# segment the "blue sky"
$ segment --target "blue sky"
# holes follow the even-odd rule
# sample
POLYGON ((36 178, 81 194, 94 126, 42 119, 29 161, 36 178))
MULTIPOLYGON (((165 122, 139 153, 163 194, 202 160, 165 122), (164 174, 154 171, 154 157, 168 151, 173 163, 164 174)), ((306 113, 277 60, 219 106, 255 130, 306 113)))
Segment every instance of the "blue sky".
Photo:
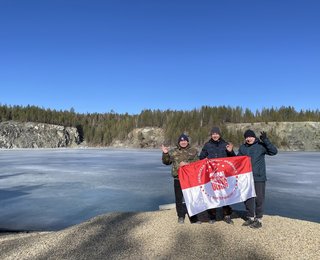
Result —
POLYGON ((35 105, 40 107, 61 110, 73 108, 80 113, 103 113, 113 111, 120 113, 136 114, 145 109, 157 109, 190 110, 204 106, 238 106, 252 110, 293 105, 297 109, 319 109, 320 81, 320 1, 300 0, 159 0, 37 0, 0 0, 0 103, 8 105, 35 105))

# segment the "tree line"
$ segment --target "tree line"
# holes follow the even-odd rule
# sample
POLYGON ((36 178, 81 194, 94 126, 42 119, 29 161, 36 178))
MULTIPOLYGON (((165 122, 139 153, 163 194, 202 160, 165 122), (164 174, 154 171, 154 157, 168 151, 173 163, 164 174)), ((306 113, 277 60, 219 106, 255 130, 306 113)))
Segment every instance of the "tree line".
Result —
MULTIPOLYGON (((319 110, 306 110, 296 111, 292 106, 276 108, 264 108, 253 112, 247 108, 224 106, 202 106, 201 108, 188 111, 170 110, 154 110, 146 109, 135 115, 123 114, 116 113, 113 111, 105 113, 85 113, 87 114, 76 113, 73 108, 64 111, 60 110, 45 109, 35 106, 9 106, 0 104, 0 122, 11 120, 22 122, 35 122, 77 127, 81 140, 85 140, 88 145, 95 146, 109 146, 114 139, 123 140, 127 137, 128 133, 135 128, 150 127, 159 127, 164 129, 166 144, 171 145, 175 144, 178 136, 182 133, 188 133, 192 139, 194 144, 201 145, 208 140, 210 129, 214 126, 219 126, 223 133, 224 138, 235 143, 241 143, 243 139, 243 132, 229 132, 224 124, 229 123, 282 122, 320 121, 320 114, 319 110)), ((276 135, 273 139, 277 140, 276 135)))

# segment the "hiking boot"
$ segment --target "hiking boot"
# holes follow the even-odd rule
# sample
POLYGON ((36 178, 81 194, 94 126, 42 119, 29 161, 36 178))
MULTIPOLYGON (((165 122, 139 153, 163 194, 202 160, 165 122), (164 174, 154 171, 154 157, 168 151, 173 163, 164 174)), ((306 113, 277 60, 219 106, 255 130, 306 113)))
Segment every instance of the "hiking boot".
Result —
POLYGON ((253 224, 254 223, 254 219, 249 218, 241 225, 244 226, 249 226, 253 224))
POLYGON ((260 221, 256 219, 255 219, 253 223, 250 225, 249 224, 250 228, 252 228, 257 229, 262 227, 262 225, 261 221, 260 221))
POLYGON ((225 216, 223 220, 228 224, 234 224, 234 222, 232 220, 230 215, 226 215, 228 216, 225 216))
POLYGON ((202 222, 198 220, 198 221, 193 222, 190 224, 202 224, 202 222))
POLYGON ((183 217, 179 217, 178 220, 179 225, 180 224, 184 224, 184 218, 183 217))

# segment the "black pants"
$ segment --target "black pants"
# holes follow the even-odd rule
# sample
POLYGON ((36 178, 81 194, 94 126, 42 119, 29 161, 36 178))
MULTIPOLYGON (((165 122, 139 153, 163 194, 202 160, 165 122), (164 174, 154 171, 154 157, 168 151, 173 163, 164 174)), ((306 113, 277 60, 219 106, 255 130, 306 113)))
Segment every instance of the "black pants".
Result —
POLYGON ((256 197, 251 198, 245 201, 245 204, 247 212, 247 216, 253 218, 253 217, 258 218, 262 218, 263 216, 264 209, 265 193, 265 189, 266 183, 264 182, 255 182, 255 187, 256 197))
MULTIPOLYGON (((178 179, 174 179, 174 188, 175 196, 176 210, 178 217, 182 217, 184 218, 187 213, 188 215, 187 210, 186 205, 185 205, 182 191, 179 180, 178 179)), ((192 223, 197 221, 198 219, 196 215, 189 218, 192 223)))
MULTIPOLYGON (((227 205, 222 207, 223 217, 227 216, 232 214, 232 210, 231 206, 227 205)), ((207 210, 208 218, 211 220, 215 220, 216 218, 216 210, 214 207, 213 209, 209 209, 207 210)))

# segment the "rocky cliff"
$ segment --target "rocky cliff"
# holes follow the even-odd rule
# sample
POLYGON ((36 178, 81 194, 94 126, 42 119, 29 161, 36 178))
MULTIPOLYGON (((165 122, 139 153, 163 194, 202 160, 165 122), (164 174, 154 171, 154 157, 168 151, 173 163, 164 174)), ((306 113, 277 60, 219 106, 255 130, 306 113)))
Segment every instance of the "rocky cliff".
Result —
MULTIPOLYGON (((271 139, 277 146, 279 150, 288 151, 320 151, 320 122, 270 122, 266 123, 232 123, 226 124, 228 131, 236 133, 237 131, 240 133, 241 137, 245 130, 250 128, 255 131, 258 136, 261 131, 265 131, 272 137, 271 139)), ((144 128, 138 128, 129 133, 128 138, 124 141, 115 140, 112 144, 112 146, 117 147, 147 148, 159 148, 164 140, 164 132, 161 128, 149 127, 144 128)), ((234 144, 236 148, 241 144, 234 144)))
MULTIPOLYGON (((68 127, 39 123, 23 123, 10 121, 0 123, 0 148, 44 148, 67 147, 76 146, 80 141, 79 135, 77 129, 72 127, 68 127)), ((272 136, 272 140, 280 150, 291 151, 320 151, 320 122, 270 122, 266 123, 241 123, 237 124, 233 123, 226 124, 228 131, 236 133, 237 132, 242 134, 245 130, 250 128, 255 131, 258 135, 261 131, 265 131, 272 136)), ((124 141, 114 140, 110 146, 122 148, 159 148, 164 141, 164 133, 163 129, 155 127, 147 127, 143 128, 137 128, 130 132, 124 141)), ((236 147, 240 144, 234 144, 236 147)))
POLYGON ((121 147, 142 148, 159 148, 164 141, 164 133, 163 129, 155 127, 147 127, 143 128, 137 128, 130 132, 128 135, 127 139, 124 141, 114 140, 111 146, 116 147, 121 147))
POLYGON ((76 146, 79 142, 79 135, 77 129, 73 127, 66 127, 58 125, 47 124, 41 123, 34 123, 30 122, 24 123, 12 121, 8 121, 4 122, 0 122, 0 148, 48 148, 67 147, 76 146))
POLYGON ((275 137, 275 142, 278 143, 278 147, 280 150, 295 151, 320 151, 320 122, 311 122, 285 122, 251 123, 227 124, 227 129, 230 131, 235 131, 239 130, 243 133, 247 129, 251 129, 255 131, 257 135, 262 131, 265 131, 275 137))

